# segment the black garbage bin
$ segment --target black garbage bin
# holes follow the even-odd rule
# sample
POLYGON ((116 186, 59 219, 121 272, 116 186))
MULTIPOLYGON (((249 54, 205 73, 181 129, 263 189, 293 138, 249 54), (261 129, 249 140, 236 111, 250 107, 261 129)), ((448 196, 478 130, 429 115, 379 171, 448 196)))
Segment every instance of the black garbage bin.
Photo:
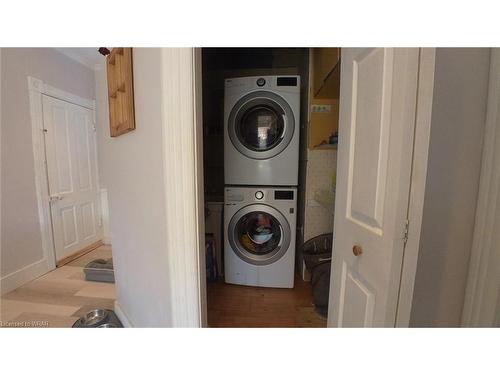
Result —
POLYGON ((305 242, 302 247, 303 258, 307 269, 311 275, 311 282, 313 293, 313 300, 318 313, 326 317, 328 310, 329 291, 332 253, 333 233, 327 233, 315 237, 305 242))

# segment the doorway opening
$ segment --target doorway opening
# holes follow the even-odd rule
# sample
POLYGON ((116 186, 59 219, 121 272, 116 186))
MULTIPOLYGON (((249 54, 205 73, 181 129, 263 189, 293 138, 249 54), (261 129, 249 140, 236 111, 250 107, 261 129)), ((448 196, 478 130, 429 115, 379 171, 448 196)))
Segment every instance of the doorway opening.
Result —
MULTIPOLYGON (((95 83, 94 66, 88 67, 69 59, 58 49, 46 48, 36 50, 11 49, 6 54, 6 59, 17 63, 32 60, 40 60, 36 78, 31 76, 33 67, 29 64, 21 69, 14 69, 12 64, 7 69, 9 75, 16 78, 13 82, 14 91, 25 93, 26 97, 19 109, 19 116, 27 121, 12 121, 11 124, 24 123, 26 127, 22 128, 23 136, 33 153, 25 155, 32 163, 27 175, 33 177, 19 183, 19 190, 33 195, 33 212, 20 211, 21 220, 16 219, 29 247, 19 238, 11 246, 10 260, 18 263, 17 269, 2 278, 1 318, 7 326, 19 326, 28 322, 42 321, 41 327, 71 327, 76 320, 92 309, 113 309, 115 297, 114 277, 107 211, 107 194, 100 184, 99 177, 96 126, 95 83), (54 71, 61 77, 71 77, 71 80, 54 79, 54 71), (29 257, 18 253, 22 248, 28 252, 29 257), (46 58, 51 58, 51 64, 43 64, 46 58), (32 227, 26 226, 27 222, 34 223, 32 227)), ((7 94, 6 101, 13 107, 20 100, 20 96, 7 94)), ((11 138, 12 143, 20 148, 19 138, 11 138)), ((98 53, 90 49, 89 53, 98 53)))
POLYGON ((340 57, 339 48, 203 48, 202 54, 203 130, 207 293, 208 327, 326 327, 331 254, 338 131, 340 57), (319 265, 313 281, 304 261, 302 251, 305 242, 320 244, 326 238, 328 244, 323 254, 311 254, 310 268, 319 265))
POLYGON ((91 252, 104 244, 104 224, 107 201, 106 192, 100 189, 99 179, 95 117, 95 100, 88 98, 83 98, 51 86, 33 77, 28 77, 33 133, 33 142, 38 206, 41 215, 48 220, 41 221, 44 251, 51 268, 63 266, 91 252))

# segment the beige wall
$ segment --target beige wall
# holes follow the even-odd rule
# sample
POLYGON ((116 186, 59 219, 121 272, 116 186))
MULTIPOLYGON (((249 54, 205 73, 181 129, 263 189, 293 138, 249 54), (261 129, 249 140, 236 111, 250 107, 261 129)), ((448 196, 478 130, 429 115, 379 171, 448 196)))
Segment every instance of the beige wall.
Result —
POLYGON ((1 56, 1 98, 2 133, 1 142, 1 269, 0 275, 3 277, 43 259, 40 230, 35 192, 34 165, 32 146, 27 76, 32 76, 41 80, 50 85, 85 98, 94 99, 94 74, 92 70, 49 48, 3 48, 1 56))
POLYGON ((118 305, 133 326, 148 327, 170 326, 169 283, 166 234, 165 187, 163 172, 162 114, 161 61, 160 48, 135 48, 133 57, 136 131, 114 138, 109 137, 109 124, 105 70, 101 68, 96 70, 96 96, 99 162, 102 185, 107 187, 118 305))
POLYGON ((420 247, 411 318, 411 326, 421 327, 438 326, 460 326, 471 249, 480 172, 487 97, 489 65, 489 49, 456 49, 438 48, 436 54, 436 64, 428 167, 420 247))

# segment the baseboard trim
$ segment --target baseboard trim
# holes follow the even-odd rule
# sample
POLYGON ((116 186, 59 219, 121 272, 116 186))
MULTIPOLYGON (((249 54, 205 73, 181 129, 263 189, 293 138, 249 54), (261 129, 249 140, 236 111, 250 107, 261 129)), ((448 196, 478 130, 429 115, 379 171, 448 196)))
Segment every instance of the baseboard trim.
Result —
POLYGON ((80 257, 94 250, 103 244, 103 240, 98 240, 90 245, 66 257, 58 261, 57 260, 56 266, 59 267, 63 266, 80 257))
POLYGON ((104 245, 110 245, 112 244, 111 239, 111 237, 105 237, 107 236, 103 237, 102 241, 104 245))
POLYGON ((42 259, 9 274, 1 278, 0 284, 0 295, 3 295, 37 278, 50 271, 48 263, 46 259, 42 259))
POLYGON ((119 301, 115 301, 114 306, 114 311, 117 316, 125 328, 133 328, 134 326, 130 321, 126 315, 123 311, 118 302, 119 301))

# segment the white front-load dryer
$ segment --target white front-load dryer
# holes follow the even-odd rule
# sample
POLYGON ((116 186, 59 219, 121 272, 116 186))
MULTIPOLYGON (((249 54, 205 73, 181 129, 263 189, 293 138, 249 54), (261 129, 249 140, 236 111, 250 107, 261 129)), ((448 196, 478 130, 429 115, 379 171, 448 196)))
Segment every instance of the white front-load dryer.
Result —
POLYGON ((257 77, 232 78, 225 80, 224 107, 224 159, 225 185, 284 186, 296 186, 298 181, 299 140, 300 126, 300 76, 261 76, 257 77))
POLYGON ((296 211, 297 188, 265 187, 225 187, 224 230, 224 253, 225 283, 264 287, 293 288, 294 284, 296 211))

